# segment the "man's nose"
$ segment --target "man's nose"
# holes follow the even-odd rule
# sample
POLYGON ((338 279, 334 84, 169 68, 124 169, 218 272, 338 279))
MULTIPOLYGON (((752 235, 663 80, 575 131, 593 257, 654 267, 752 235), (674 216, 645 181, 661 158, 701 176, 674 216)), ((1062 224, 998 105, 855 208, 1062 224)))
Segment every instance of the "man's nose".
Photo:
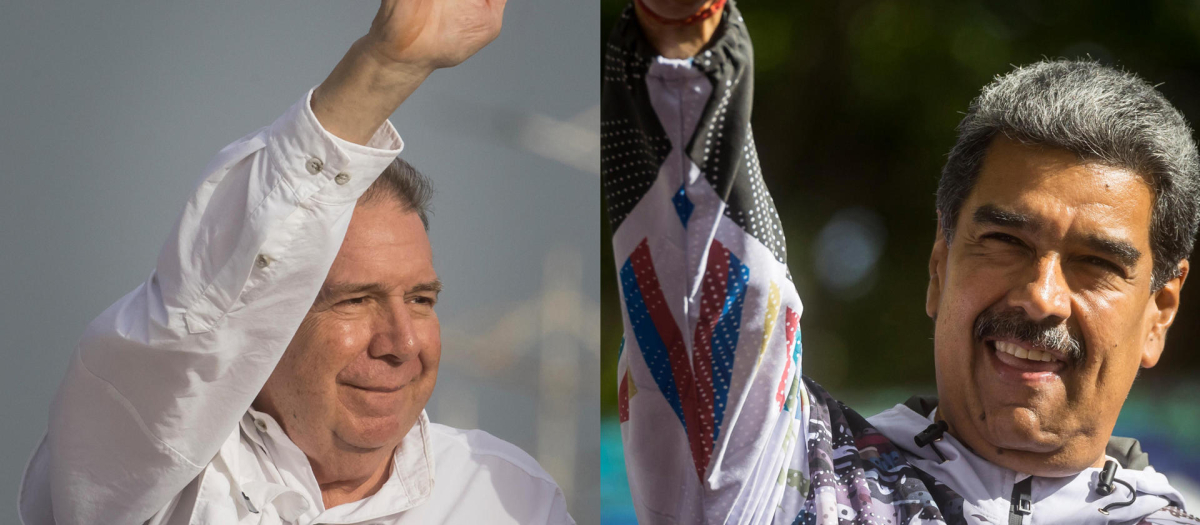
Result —
POLYGON ((1051 254, 1038 259, 1033 277, 1013 292, 1012 298, 1015 305, 1023 309, 1032 321, 1042 321, 1052 317, 1064 320, 1071 316, 1071 294, 1069 286, 1062 271, 1061 260, 1058 255, 1051 254))
POLYGON ((412 316, 410 311, 406 304, 401 301, 397 301, 380 314, 368 351, 372 357, 381 358, 389 358, 404 361, 415 357, 419 351, 419 343, 412 316))

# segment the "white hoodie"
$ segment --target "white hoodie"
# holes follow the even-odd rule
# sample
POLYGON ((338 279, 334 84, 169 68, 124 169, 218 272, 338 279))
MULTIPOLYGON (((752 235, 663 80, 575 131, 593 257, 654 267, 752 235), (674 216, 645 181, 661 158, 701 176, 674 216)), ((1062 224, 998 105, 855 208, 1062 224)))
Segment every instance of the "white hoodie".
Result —
MULTIPOLYGON (((925 447, 918 447, 913 438, 932 424, 934 412, 925 417, 905 405, 900 404, 868 419, 877 430, 905 452, 910 463, 944 483, 964 498, 963 516, 972 523, 1009 524, 1012 513, 1011 500, 1016 485, 1030 476, 994 464, 978 456, 949 433, 944 434, 941 440, 925 447), (942 461, 934 450, 935 445, 946 459, 942 461)), ((1130 484, 1136 492, 1136 498, 1132 505, 1110 509, 1107 516, 1099 510, 1111 504, 1128 502, 1132 496, 1124 485, 1115 484, 1115 490, 1107 496, 1101 496, 1096 490, 1100 468, 1088 468, 1076 475, 1059 478, 1033 477, 1030 489, 1031 513, 1021 516, 1021 525, 1054 524, 1090 524, 1133 523, 1169 505, 1185 508, 1181 494, 1169 485, 1167 478, 1150 467, 1139 470, 1118 467, 1115 478, 1130 484)))

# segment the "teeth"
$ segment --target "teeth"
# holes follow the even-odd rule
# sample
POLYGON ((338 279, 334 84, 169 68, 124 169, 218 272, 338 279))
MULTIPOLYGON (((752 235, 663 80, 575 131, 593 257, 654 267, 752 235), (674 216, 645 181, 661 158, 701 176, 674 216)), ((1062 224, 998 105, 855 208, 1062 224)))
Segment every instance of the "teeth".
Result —
POLYGON ((1024 348, 1008 342, 997 341, 994 343, 996 350, 1013 355, 1019 358, 1035 361, 1049 362, 1054 360, 1053 354, 1037 350, 1027 350, 1024 348))

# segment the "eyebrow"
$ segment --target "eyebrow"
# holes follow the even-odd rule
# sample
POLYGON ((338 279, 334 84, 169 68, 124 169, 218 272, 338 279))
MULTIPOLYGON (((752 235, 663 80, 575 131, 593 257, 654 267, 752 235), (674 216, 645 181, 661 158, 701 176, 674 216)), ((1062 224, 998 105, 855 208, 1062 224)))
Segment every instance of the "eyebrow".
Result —
POLYGON ((982 224, 990 224, 1000 226, 1027 230, 1033 232, 1038 231, 1042 225, 1041 221, 1033 217, 1010 210, 1006 210, 990 204, 985 204, 976 209, 973 215, 974 222, 982 224))
MULTIPOLYGON (((366 293, 374 295, 388 295, 389 289, 378 283, 338 283, 329 285, 322 288, 320 295, 325 297, 332 296, 336 296, 349 295, 361 293, 366 293)), ((443 286, 442 282, 438 279, 419 283, 405 291, 409 293, 432 292, 436 294, 442 290, 443 286)))
POLYGON ((1106 254, 1115 259, 1122 265, 1128 268, 1132 268, 1140 258, 1142 253, 1131 244, 1125 241, 1096 235, 1088 235, 1084 240, 1085 244, 1090 248, 1096 251, 1106 254))
MULTIPOLYGON (((1011 210, 1006 210, 990 204, 981 205, 974 213, 973 218, 976 223, 987 224, 1026 230, 1032 232, 1036 232, 1042 227, 1042 223, 1039 219, 1011 210)), ((1118 263, 1127 268, 1133 268, 1143 254, 1129 242, 1095 234, 1090 234, 1084 237, 1084 244, 1091 249, 1116 259, 1118 263)))
POLYGON ((443 288, 443 284, 438 278, 433 280, 418 284, 409 290, 408 293, 423 292, 432 292, 436 294, 441 292, 443 288))

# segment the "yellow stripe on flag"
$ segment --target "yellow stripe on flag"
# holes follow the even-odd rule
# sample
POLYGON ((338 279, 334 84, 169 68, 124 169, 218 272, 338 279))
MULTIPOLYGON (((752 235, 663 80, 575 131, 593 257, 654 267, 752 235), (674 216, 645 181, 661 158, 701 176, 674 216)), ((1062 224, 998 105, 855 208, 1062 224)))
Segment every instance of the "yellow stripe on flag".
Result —
POLYGON ((766 314, 765 315, 761 348, 757 358, 755 368, 759 366, 764 355, 774 329, 775 324, 778 318, 778 314, 781 301, 779 288, 775 282, 771 280, 769 290, 766 314))

